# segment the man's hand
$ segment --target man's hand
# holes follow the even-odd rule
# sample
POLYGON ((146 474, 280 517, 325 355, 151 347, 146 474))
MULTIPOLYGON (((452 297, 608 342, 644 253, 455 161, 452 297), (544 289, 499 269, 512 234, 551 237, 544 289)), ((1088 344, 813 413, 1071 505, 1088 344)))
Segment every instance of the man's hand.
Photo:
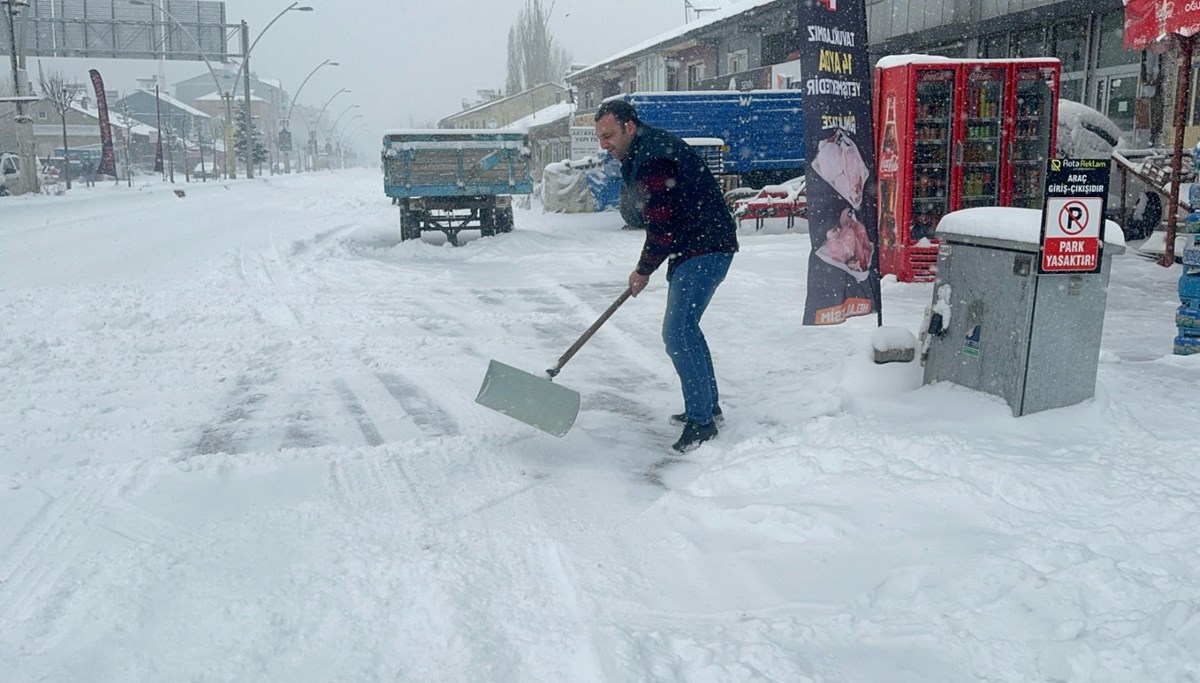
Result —
POLYGON ((649 280, 649 276, 641 275, 635 269, 629 276, 628 281, 632 296, 636 298, 641 291, 647 286, 649 280))

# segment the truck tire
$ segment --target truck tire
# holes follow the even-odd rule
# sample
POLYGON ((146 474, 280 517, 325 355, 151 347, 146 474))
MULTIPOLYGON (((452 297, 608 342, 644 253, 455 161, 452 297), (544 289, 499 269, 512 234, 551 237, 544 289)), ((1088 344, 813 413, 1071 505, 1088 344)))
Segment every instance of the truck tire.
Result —
POLYGON ((514 225, 512 206, 506 208, 497 210, 495 218, 497 233, 507 233, 512 232, 514 225))
POLYGON ((496 224, 497 210, 490 208, 481 208, 479 211, 479 221, 481 233, 481 237, 487 237, 496 235, 496 224))
POLYGON ((421 235, 420 222, 420 212, 409 210, 403 202, 400 209, 400 237, 402 242, 413 239, 419 239, 421 235))

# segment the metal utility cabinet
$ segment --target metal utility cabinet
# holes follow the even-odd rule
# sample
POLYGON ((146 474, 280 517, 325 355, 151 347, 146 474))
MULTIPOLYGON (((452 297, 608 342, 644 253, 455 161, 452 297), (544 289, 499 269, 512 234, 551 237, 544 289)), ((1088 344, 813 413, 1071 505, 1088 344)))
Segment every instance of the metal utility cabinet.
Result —
POLYGON ((1038 259, 1042 212, 1033 209, 988 208, 965 210, 946 215, 938 225, 937 236, 940 241, 932 305, 927 313, 923 341, 924 384, 946 381, 1004 398, 1017 416, 1078 403, 1093 397, 1112 257, 1125 251, 1120 227, 1110 221, 1106 225, 1099 273, 1038 275, 1038 259))

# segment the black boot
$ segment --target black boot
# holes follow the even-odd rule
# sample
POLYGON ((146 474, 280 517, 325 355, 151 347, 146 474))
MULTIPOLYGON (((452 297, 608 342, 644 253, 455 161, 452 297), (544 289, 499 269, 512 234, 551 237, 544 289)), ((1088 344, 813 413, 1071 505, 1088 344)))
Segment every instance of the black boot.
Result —
POLYGON ((705 425, 690 422, 685 425, 682 433, 678 441, 673 444, 672 449, 680 453, 683 453, 694 449, 704 442, 716 437, 718 433, 717 427, 713 422, 705 425))
MULTIPOLYGON (((724 425, 724 420, 722 410, 718 405, 712 415, 712 423, 719 427, 724 425)), ((688 423, 686 413, 672 414, 669 419, 671 424, 680 425, 684 425, 688 423)))

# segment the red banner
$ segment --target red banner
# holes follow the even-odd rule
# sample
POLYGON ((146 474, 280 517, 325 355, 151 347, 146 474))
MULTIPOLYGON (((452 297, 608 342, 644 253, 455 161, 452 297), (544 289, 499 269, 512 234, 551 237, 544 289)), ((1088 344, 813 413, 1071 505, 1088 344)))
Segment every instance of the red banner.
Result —
POLYGON ((1124 45, 1127 50, 1139 50, 1144 49, 1163 36, 1163 25, 1159 17, 1161 6, 1160 0, 1129 0, 1125 6, 1124 37, 1124 45))
POLYGON ((1167 3, 1168 11, 1165 21, 1165 29, 1167 33, 1172 33, 1184 36, 1194 36, 1200 29, 1200 0, 1174 0, 1174 3, 1167 3))
POLYGON ((95 173, 113 176, 117 176, 112 134, 103 82, 100 73, 92 68, 89 72, 96 96, 102 148, 102 156, 95 173))
POLYGON ((1124 47, 1130 50, 1142 50, 1172 34, 1191 36, 1200 31, 1200 0, 1127 0, 1125 7, 1124 36, 1124 47))

